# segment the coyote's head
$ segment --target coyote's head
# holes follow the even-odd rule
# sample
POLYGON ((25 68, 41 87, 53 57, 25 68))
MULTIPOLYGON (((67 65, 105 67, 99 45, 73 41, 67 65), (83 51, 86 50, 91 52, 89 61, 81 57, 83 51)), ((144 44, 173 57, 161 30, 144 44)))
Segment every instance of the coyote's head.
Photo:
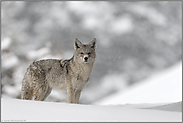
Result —
POLYGON ((83 44, 76 38, 74 42, 74 46, 75 50, 74 59, 78 61, 76 62, 85 63, 90 63, 95 61, 96 53, 95 54, 96 44, 96 38, 93 39, 86 45, 83 44))

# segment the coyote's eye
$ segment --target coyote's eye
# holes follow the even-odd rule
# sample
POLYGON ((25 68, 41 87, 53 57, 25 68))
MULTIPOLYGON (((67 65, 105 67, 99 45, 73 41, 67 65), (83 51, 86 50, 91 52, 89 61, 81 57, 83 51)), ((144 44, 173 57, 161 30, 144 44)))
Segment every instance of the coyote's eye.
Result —
POLYGON ((89 55, 91 55, 90 51, 88 54, 89 55))
POLYGON ((83 55, 85 53, 82 52, 79 54, 83 55))

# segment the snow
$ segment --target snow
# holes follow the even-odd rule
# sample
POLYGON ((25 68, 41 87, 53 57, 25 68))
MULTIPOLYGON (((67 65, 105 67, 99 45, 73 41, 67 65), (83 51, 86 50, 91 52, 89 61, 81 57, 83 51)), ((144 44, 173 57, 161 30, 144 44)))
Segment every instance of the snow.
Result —
POLYGON ((147 6, 144 6, 140 4, 139 5, 135 5, 128 8, 128 10, 140 15, 140 16, 144 17, 148 17, 146 18, 152 23, 159 26, 166 26, 167 22, 167 20, 165 16, 161 13, 159 12, 155 9, 147 6), (152 14, 149 14, 150 13, 152 14))
POLYGON ((1 43, 1 48, 2 52, 3 50, 7 50, 10 46, 12 42, 11 38, 7 37, 3 39, 1 43))
POLYGON ((93 104, 105 105, 109 105, 126 104, 155 103, 169 103, 182 101, 182 62, 180 62, 170 68, 154 75, 147 79, 141 82, 138 82, 138 84, 128 88, 125 90, 121 90, 121 91, 114 94, 98 101, 93 104))
POLYGON ((99 81, 103 81, 101 83, 102 90, 116 90, 123 89, 127 87, 127 83, 126 80, 125 80, 123 75, 121 74, 109 74, 105 76, 99 81))
MULTIPOLYGON (((157 109, 171 111, 177 111, 182 112, 182 102, 177 102, 175 103, 169 104, 160 106, 156 106, 152 108, 154 109, 157 109)), ((150 106, 149 108, 151 108, 150 106)))
POLYGON ((133 31, 133 27, 134 29, 132 21, 129 17, 121 17, 117 19, 112 20, 115 22, 111 24, 111 31, 116 34, 121 35, 127 33, 131 33, 129 32, 133 31))
POLYGON ((88 18, 87 16, 85 20, 83 20, 83 24, 85 25, 84 28, 87 28, 93 30, 91 29, 95 29, 98 28, 99 24, 97 23, 99 23, 97 18, 93 17, 94 16, 89 16, 88 18))
MULTIPOLYGON (((45 101, 22 100, 18 99, 12 99, 5 95, 2 96, 1 101, 1 108, 2 106, 1 115, 1 121, 22 122, 77 122, 132 122, 182 122, 182 78, 182 61, 172 67, 149 78, 140 83, 140 84, 118 93, 100 101, 94 103, 90 105, 78 104, 72 104, 57 102, 49 102, 49 98, 45 101)), ((119 74, 118 76, 110 76, 116 81, 125 81, 122 79, 122 75, 119 74)), ((102 80, 108 82, 107 86, 111 86, 107 78, 102 80)), ((59 95, 61 94, 56 92, 58 97, 64 95, 59 95)), ((9 88, 9 92, 14 93, 10 91, 13 88, 9 88)))
POLYGON ((27 100, 11 99, 1 98, 1 108, 2 106, 1 115, 2 113, 1 121, 26 122, 24 121, 31 122, 39 122, 37 121, 46 122, 65 122, 63 121, 76 122, 78 121, 83 122, 88 122, 86 121, 95 122, 95 121, 102 122, 113 122, 117 121, 126 122, 124 121, 133 122, 146 122, 150 121, 173 122, 178 122, 182 121, 182 113, 180 112, 166 111, 156 109, 147 109, 133 108, 122 106, 103 106, 91 105, 71 104, 61 103, 51 102, 47 102, 37 101, 27 100))
POLYGON ((11 97, 15 97, 19 95, 20 94, 15 93, 21 90, 21 86, 17 85, 15 86, 5 86, 3 89, 4 93, 5 91, 5 96, 10 97, 7 95, 11 95, 11 97))
POLYGON ((48 47, 44 47, 35 51, 34 50, 27 53, 27 58, 30 59, 39 59, 39 58, 49 54, 50 53, 50 49, 48 47))
POLYGON ((2 55, 2 67, 5 69, 10 69, 18 65, 20 61, 19 60, 17 56, 13 53, 6 53, 2 55))

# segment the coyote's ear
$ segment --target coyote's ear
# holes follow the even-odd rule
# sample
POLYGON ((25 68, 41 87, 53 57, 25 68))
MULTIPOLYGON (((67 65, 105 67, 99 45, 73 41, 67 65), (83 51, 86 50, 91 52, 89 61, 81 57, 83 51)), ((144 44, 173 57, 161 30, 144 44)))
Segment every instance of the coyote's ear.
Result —
POLYGON ((89 43, 89 44, 91 47, 92 48, 96 49, 96 38, 92 39, 89 43))
POLYGON ((77 50, 77 49, 82 47, 82 43, 76 38, 75 37, 74 45, 74 49, 77 50))

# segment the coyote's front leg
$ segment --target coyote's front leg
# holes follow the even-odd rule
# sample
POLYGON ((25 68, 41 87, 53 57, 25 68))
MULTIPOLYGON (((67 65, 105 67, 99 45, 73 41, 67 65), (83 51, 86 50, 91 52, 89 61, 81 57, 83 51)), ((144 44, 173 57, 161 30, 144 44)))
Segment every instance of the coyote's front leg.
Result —
POLYGON ((70 103, 75 103, 75 93, 71 85, 72 84, 67 84, 67 102, 70 103))
POLYGON ((77 90, 79 91, 76 91, 75 96, 75 103, 78 104, 79 104, 79 100, 81 92, 81 90, 77 90))

